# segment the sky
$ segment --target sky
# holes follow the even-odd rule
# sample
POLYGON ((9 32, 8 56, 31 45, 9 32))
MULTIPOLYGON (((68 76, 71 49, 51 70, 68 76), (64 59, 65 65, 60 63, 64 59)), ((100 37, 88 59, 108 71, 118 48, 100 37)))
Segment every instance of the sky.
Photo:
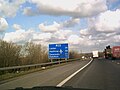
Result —
POLYGON ((11 42, 19 44, 24 44, 27 42, 32 42, 36 44, 40 44, 44 45, 48 48, 48 45, 53 43, 55 44, 68 43, 69 45, 70 50, 75 50, 79 52, 91 52, 95 50, 102 51, 105 47, 107 45, 116 46, 120 45, 120 0, 0 0, 0 39, 5 40, 3 41, 11 42))

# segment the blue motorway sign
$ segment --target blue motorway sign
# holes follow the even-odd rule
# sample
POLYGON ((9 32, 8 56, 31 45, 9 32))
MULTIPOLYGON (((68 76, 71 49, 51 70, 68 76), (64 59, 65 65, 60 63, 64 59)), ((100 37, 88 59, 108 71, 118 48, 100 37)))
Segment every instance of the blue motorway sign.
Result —
POLYGON ((69 44, 49 44, 49 59, 56 59, 69 58, 68 45, 69 44))

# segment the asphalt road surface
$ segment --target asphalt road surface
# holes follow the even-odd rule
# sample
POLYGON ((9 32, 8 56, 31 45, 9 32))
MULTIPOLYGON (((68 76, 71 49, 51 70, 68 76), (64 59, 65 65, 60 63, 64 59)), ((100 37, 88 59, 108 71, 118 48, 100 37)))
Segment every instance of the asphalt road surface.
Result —
POLYGON ((9 89, 13 89, 17 87, 32 88, 30 87, 39 86, 56 86, 58 84, 73 73, 85 65, 90 61, 88 60, 84 61, 78 61, 70 62, 62 66, 57 67, 41 71, 37 72, 36 72, 22 76, 15 79, 11 81, 4 83, 0 85, 0 90, 9 89))
POLYGON ((108 90, 120 90, 120 60, 116 61, 106 60, 94 60, 91 65, 84 69, 84 70, 80 72, 67 82, 62 86, 72 86, 74 88, 86 88, 93 89, 108 90))

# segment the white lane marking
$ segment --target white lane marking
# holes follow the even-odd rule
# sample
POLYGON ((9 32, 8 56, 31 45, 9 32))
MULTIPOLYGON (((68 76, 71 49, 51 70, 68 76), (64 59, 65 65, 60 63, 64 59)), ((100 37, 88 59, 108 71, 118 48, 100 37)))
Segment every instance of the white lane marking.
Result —
POLYGON ((58 84, 57 87, 61 87, 63 85, 74 76, 85 68, 94 60, 91 60, 91 61, 81 68, 71 75, 58 84))

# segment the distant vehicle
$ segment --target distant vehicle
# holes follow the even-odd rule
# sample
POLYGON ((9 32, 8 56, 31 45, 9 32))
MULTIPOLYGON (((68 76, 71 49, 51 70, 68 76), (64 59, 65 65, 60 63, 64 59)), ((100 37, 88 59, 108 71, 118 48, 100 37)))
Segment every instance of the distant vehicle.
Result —
POLYGON ((120 46, 114 46, 112 49, 112 57, 115 58, 120 58, 120 46))
POLYGON ((107 59, 111 59, 112 57, 111 49, 110 44, 108 47, 107 45, 105 49, 104 50, 104 57, 107 59))
POLYGON ((99 57, 98 51, 92 51, 93 56, 93 60, 94 59, 99 57))
POLYGON ((111 48, 110 46, 106 46, 106 47, 104 51, 104 55, 106 59, 119 59, 120 57, 120 46, 114 46, 111 48))

